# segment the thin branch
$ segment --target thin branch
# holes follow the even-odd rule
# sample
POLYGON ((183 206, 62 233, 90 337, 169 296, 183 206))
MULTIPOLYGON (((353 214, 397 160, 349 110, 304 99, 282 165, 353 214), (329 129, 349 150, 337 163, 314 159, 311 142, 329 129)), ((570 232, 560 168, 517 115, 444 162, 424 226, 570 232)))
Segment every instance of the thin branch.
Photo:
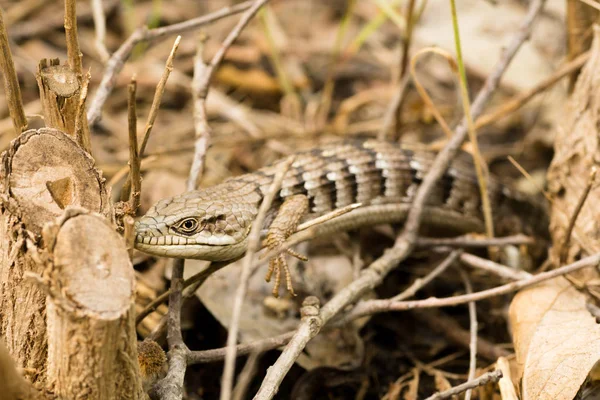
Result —
POLYGON ((476 379, 470 380, 462 384, 443 392, 437 393, 429 397, 425 400, 440 400, 452 398, 454 396, 474 388, 485 385, 491 382, 498 382, 502 377, 502 373, 499 369, 485 374, 476 379))
POLYGON ((263 224, 269 210, 280 188, 285 175, 296 157, 290 157, 286 162, 282 163, 274 178, 272 183, 260 206, 258 213, 252 225, 248 238, 248 246, 242 264, 242 269, 240 278, 240 282, 236 291, 227 340, 227 350, 221 387, 220 400, 229 400, 231 397, 235 366, 237 336, 239 329, 239 321, 241 316, 243 303, 247 290, 252 271, 252 265, 255 253, 259 250, 260 244, 260 235, 263 224))
POLYGON ((28 125, 23 106, 21 93, 17 75, 13 61, 6 28, 4 21, 3 10, 0 8, 0 45, 1 49, 0 58, 0 66, 3 73, 4 86, 10 115, 15 129, 15 136, 24 131, 28 125))
POLYGON ((257 372, 261 354, 260 352, 255 352, 250 354, 244 366, 244 367, 240 373, 238 381, 233 391, 232 396, 233 400, 242 400, 246 398, 246 394, 249 388, 251 383, 257 372))
POLYGON ((393 137, 394 129, 394 124, 398 114, 400 111, 402 102, 407 91, 408 85, 411 79, 411 74, 405 74, 401 79, 397 86, 392 99, 384 114, 382 125, 378 133, 378 140, 384 140, 393 137))
POLYGON ((142 142, 139 153, 141 159, 144 155, 148 140, 160 107, 162 98, 168 78, 173 69, 173 60, 178 48, 182 36, 178 36, 173 45, 169 56, 166 62, 164 70, 160 80, 156 88, 155 93, 147 121, 142 142))
POLYGON ((544 79, 534 87, 518 94, 502 105, 479 117, 475 122, 475 127, 478 129, 497 121, 509 114, 517 110, 538 94, 552 86, 564 77, 580 69, 586 63, 590 56, 589 51, 580 55, 576 58, 568 62, 548 77, 544 79))
POLYGON ((75 115, 74 133, 76 140, 84 150, 91 154, 91 141, 87 121, 85 117, 85 104, 87 99, 89 83, 91 79, 91 74, 89 69, 85 76, 81 76, 81 87, 75 115))
POLYGON ((106 28, 106 20, 104 10, 102 4, 102 0, 91 0, 92 11, 95 30, 95 39, 94 43, 99 56, 103 63, 105 63, 109 60, 110 56, 105 44, 106 28))
POLYGON ((204 162, 205 156, 210 143, 211 131, 208 121, 206 106, 205 102, 208 91, 203 85, 203 77, 207 72, 208 67, 204 61, 204 46, 207 36, 202 34, 198 42, 194 63, 192 87, 192 93, 194 108, 193 112, 195 135, 194 155, 191 166, 187 185, 187 189, 191 190, 195 189, 203 172, 204 162))
POLYGON ((171 281, 171 292, 169 297, 168 328, 167 340, 169 348, 170 349, 177 347, 177 346, 187 348, 183 342, 181 327, 181 301, 183 285, 183 281, 184 261, 181 259, 176 259, 173 263, 171 281))
MULTIPOLYGON (((470 381, 474 380, 477 366, 476 360, 477 354, 478 323, 475 302, 469 302, 468 304, 470 327, 470 343, 469 347, 470 353, 470 357, 468 379, 470 381)), ((468 276, 463 269, 458 269, 465 287, 466 294, 471 294, 473 291, 471 282, 468 276)), ((468 388, 465 394, 465 400, 470 400, 472 395, 472 389, 468 388)))
POLYGON ((181 316, 182 288, 184 264, 184 260, 180 259, 175 259, 173 263, 171 282, 171 292, 169 298, 169 307, 167 317, 167 340, 169 349, 168 354, 169 359, 167 376, 157 383, 157 390, 161 399, 170 400, 178 400, 182 399, 185 372, 187 367, 187 358, 189 350, 183 341, 181 329, 181 316))
MULTIPOLYGON (((400 64, 400 79, 403 80, 408 75, 409 55, 413 37, 415 21, 414 9, 415 9, 416 0, 409 0, 407 5, 405 18, 406 20, 406 33, 403 47, 402 48, 402 52, 400 64)), ((394 139, 400 138, 400 130, 402 122, 402 110, 405 97, 402 95, 398 95, 398 101, 394 108, 395 118, 395 135, 394 139)))
MULTIPOLYGON (((224 41, 222 45, 213 57, 204 74, 200 83, 200 87, 208 91, 208 86, 215 69, 222 61, 226 52, 236 39, 237 39, 241 32, 262 6, 270 0, 256 0, 252 5, 242 16, 237 24, 224 41)), ((207 94, 200 91, 200 96, 204 96, 205 99, 207 94)))
POLYGON ((327 69, 325 80, 319 101, 316 117, 316 127, 321 128, 325 126, 331 107, 332 98, 335 86, 334 75, 334 68, 340 59, 341 47, 346 33, 350 24, 352 13, 356 4, 356 0, 348 0, 346 3, 346 7, 337 30, 335 40, 327 69))
POLYGON ((492 261, 490 260, 479 257, 472 254, 465 253, 461 255, 460 260, 466 265, 492 273, 502 278, 516 281, 529 278, 533 275, 521 270, 517 270, 492 261))
POLYGON ((560 261, 562 262, 567 259, 568 251, 568 245, 574 228, 579 215, 585 203, 595 181, 596 176, 597 172, 597 168, 593 166, 585 188, 583 192, 579 198, 571 216, 565 235, 563 243, 561 244, 560 253, 560 261))
POLYGON ((435 268, 428 274, 425 277, 416 279, 411 286, 404 290, 403 292, 392 298, 395 301, 402 301, 408 298, 412 297, 421 289, 452 265, 461 254, 463 250, 456 250, 451 253, 435 268))
POLYGON ((442 238, 418 237, 416 243, 417 247, 458 247, 473 248, 494 246, 499 247, 515 245, 531 245, 535 243, 535 240, 531 237, 521 234, 503 237, 485 238, 474 237, 471 235, 460 236, 453 238, 442 238))
POLYGON ((406 29, 405 42, 402 51, 400 66, 400 77, 404 77, 407 73, 407 69, 409 60, 409 52, 412 40, 414 24, 414 9, 416 1, 414 0, 409 0, 407 7, 405 18, 406 22, 406 29))
POLYGON ((117 76, 123 68, 125 63, 131 55, 133 50, 138 43, 144 42, 157 41, 173 35, 180 34, 214 22, 224 18, 245 11, 255 2, 251 1, 247 1, 236 5, 226 7, 209 14, 183 22, 155 29, 149 29, 145 26, 140 28, 133 32, 130 36, 108 60, 102 79, 95 96, 89 108, 87 117, 89 125, 93 125, 98 122, 101 117, 102 109, 116 82, 117 76))
POLYGON ((69 65, 80 79, 83 73, 82 60, 82 54, 80 50, 77 26, 76 0, 65 0, 65 17, 64 24, 67 48, 67 53, 69 65))
MULTIPOLYGON (((236 345, 236 352, 237 356, 247 355, 255 352, 266 351, 278 348, 288 343, 296 331, 292 331, 270 338, 257 340, 252 342, 236 345)), ((224 359, 228 348, 224 346, 223 348, 199 351, 192 351, 188 354, 187 365, 192 365, 202 363, 207 363, 220 361, 224 359)))
POLYGON ((140 204, 141 189, 140 158, 138 153, 137 130, 136 99, 137 80, 135 76, 133 76, 128 87, 128 121, 129 143, 129 174, 131 185, 131 190, 129 196, 129 204, 131 213, 134 217, 140 204))

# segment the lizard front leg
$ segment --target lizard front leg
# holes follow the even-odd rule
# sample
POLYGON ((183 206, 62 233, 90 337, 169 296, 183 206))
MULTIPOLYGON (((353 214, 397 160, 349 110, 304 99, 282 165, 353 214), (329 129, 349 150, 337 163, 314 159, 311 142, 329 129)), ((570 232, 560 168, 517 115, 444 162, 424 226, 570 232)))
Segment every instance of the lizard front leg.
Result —
MULTIPOLYGON (((269 227, 265 240, 265 245, 270 251, 278 248, 284 243, 287 238, 295 232, 299 223, 308 210, 308 198, 304 195, 294 195, 286 198, 280 207, 275 218, 269 227)), ((281 280, 281 275, 282 269, 285 274, 286 286, 289 292, 295 296, 290 273, 285 257, 286 253, 307 262, 306 257, 290 249, 286 249, 269 260, 269 267, 265 278, 268 283, 274 272, 275 280, 273 290, 273 296, 278 298, 278 293, 281 280)))

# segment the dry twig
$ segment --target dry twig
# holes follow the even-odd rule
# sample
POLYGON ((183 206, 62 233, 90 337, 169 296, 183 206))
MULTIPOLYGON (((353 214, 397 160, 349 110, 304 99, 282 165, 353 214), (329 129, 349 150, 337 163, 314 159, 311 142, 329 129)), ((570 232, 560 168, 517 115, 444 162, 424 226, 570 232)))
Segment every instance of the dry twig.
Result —
POLYGON ((164 71, 156 88, 155 93, 147 121, 142 142, 139 152, 140 157, 144 156, 145 151, 149 137, 159 110, 162 98, 168 78, 173 69, 173 60, 178 49, 181 38, 181 36, 177 36, 165 65, 164 71))
POLYGON ((7 98, 9 111, 15 130, 15 135, 21 134, 27 127, 27 121, 24 110, 22 100, 18 79, 14 65, 11 52, 2 10, 0 8, 0 45, 1 49, 0 58, 0 67, 3 73, 5 93, 7 98))
MULTIPOLYGON (((470 381, 474 380, 477 366, 476 359, 477 355, 478 331, 478 324, 475 302, 469 302, 468 304, 470 327, 470 340, 469 345, 470 357, 468 379, 470 381)), ((470 295, 473 291, 471 282, 468 276, 464 270, 460 269, 459 272, 464 284, 466 293, 470 295)), ((471 400, 472 390, 469 388, 465 394, 465 400, 471 400)))
POLYGON ((565 235, 563 243, 561 244, 560 253, 560 262, 564 262, 567 258, 568 252, 568 245, 574 228, 578 217, 592 188, 592 187, 595 182, 595 178, 597 173, 597 168, 593 167, 588 179, 586 186, 583 192, 579 198, 571 216, 565 235))
POLYGON ((502 372, 500 370, 496 370, 485 374, 476 379, 470 380, 462 384, 443 392, 441 392, 427 398, 426 400, 440 400, 447 399, 471 389, 481 386, 485 385, 490 382, 498 382, 502 376, 502 372))
POLYGON ((82 60, 82 54, 79 45, 79 39, 77 27, 77 23, 76 0, 65 0, 65 19, 64 24, 67 48, 67 54, 70 67, 77 75, 80 79, 83 73, 82 60))
POLYGON ((129 173, 131 185, 131 190, 129 196, 129 204, 131 212, 131 215, 135 215, 140 203, 141 185, 140 164, 140 160, 138 152, 137 131, 136 98, 137 81, 134 75, 128 87, 128 121, 129 143, 129 173))
POLYGON ((193 112, 195 136, 194 155, 191 166, 187 187, 188 190, 194 190, 203 172, 204 159, 210 143, 211 130, 208 121, 206 106, 205 104, 208 88, 202 85, 209 83, 202 77, 209 72, 203 59, 204 45, 207 38, 205 35, 201 35, 198 42, 196 53, 194 60, 194 68, 192 86, 192 93, 194 104, 194 108, 193 112))
POLYGON ((532 275, 524 271, 511 268, 484 258, 479 257, 472 254, 465 253, 461 255, 460 260, 465 264, 469 266, 490 272, 502 278, 518 281, 518 280, 530 278, 532 275))
POLYGON ((451 253, 435 268, 428 274, 425 277, 416 279, 411 286, 410 286, 401 293, 393 297, 393 301, 402 301, 415 295, 417 291, 421 289, 452 265, 461 254, 463 252, 460 250, 456 250, 451 253))
POLYGON ((91 0, 93 18, 95 29, 95 39, 94 43, 99 56, 102 62, 106 63, 110 59, 110 54, 107 49, 105 44, 106 28, 106 22, 104 10, 102 6, 102 0, 91 0))
POLYGON ((473 248, 494 246, 498 247, 514 245, 530 245, 535 243, 534 238, 520 234, 504 237, 484 238, 474 237, 471 235, 467 235, 450 238, 441 238, 421 237, 417 238, 416 245, 420 247, 458 247, 473 248))
POLYGON ((517 110, 538 94, 557 83, 561 79, 579 69, 589 60, 590 53, 586 52, 565 64, 555 72, 532 88, 518 94, 503 104, 478 118, 475 122, 476 129, 480 128, 493 123, 513 112, 517 110))
POLYGON ((232 396, 232 400, 242 400, 246 398, 246 394, 251 383, 257 372, 261 354, 260 352, 252 352, 249 356, 242 370, 239 375, 238 381, 233 391, 232 396))
POLYGON ((240 282, 236 291, 227 341, 227 351, 222 381, 220 399, 225 400, 231 398, 233 380, 235 365, 237 337, 239 328, 239 320, 241 316, 242 308, 242 304, 246 294, 252 272, 252 265, 255 253, 259 250, 261 230, 268 211, 272 204, 274 199, 280 188, 286 173, 294 161, 294 157, 290 157, 287 161, 281 164, 281 167, 275 176, 267 194, 264 197, 248 237, 248 247, 242 263, 242 269, 240 278, 240 282))
POLYGON ((168 354, 168 371, 166 377, 157 383, 156 390, 161 399, 170 400, 180 400, 183 395, 183 388, 185 372, 187 367, 187 358, 190 351, 183 341, 181 329, 181 312, 184 260, 180 259, 175 259, 173 263, 169 301, 169 308, 167 316, 167 340, 169 349, 168 354))

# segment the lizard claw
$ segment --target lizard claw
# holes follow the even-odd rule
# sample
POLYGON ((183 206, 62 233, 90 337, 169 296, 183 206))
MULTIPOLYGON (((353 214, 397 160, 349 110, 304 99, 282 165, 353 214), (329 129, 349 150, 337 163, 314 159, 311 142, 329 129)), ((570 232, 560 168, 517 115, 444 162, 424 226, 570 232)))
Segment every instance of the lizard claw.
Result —
MULTIPOLYGON (((279 250, 287 239, 296 229, 301 218, 306 212, 308 208, 308 199, 303 195, 293 195, 286 199, 280 208, 277 215, 269 228, 265 241, 266 247, 270 250, 279 250)), ((282 250, 269 261, 269 268, 265 278, 268 283, 275 273, 275 279, 273 291, 273 296, 277 298, 281 279, 282 269, 285 274, 286 286, 288 291, 295 296, 292 284, 292 280, 289 268, 284 254, 289 254, 303 261, 307 261, 307 257, 296 252, 290 249, 282 250)))
POLYGON ((293 288, 291 275, 284 253, 280 253, 269 261, 269 267, 265 279, 269 283, 274 272, 275 276, 275 279, 272 293, 275 298, 279 297, 279 287, 281 283, 281 275, 282 269, 285 274, 286 287, 292 296, 296 296, 293 288))
MULTIPOLYGON (((308 261, 308 257, 288 248, 288 249, 282 250, 276 255, 269 260, 269 267, 265 277, 265 281, 269 282, 274 274, 275 278, 272 295, 277 298, 279 295, 279 287, 281 283, 282 270, 285 275, 286 288, 292 296, 296 296, 296 295, 293 289, 291 273, 285 256, 288 254, 302 261, 308 261)), ((287 235, 277 230, 272 230, 267 234, 266 243, 268 249, 273 250, 279 249, 286 239, 287 235)))

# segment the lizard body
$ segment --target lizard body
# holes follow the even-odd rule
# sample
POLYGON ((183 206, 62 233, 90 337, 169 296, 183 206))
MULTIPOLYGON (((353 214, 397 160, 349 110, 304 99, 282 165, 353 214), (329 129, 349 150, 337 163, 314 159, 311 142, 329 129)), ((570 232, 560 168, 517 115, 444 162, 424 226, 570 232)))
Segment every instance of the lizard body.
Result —
MULTIPOLYGON (((307 211, 298 211, 310 218, 356 203, 362 203, 361 207, 317 226, 319 235, 384 223, 400 222, 405 219, 417 189, 433 162, 436 153, 393 143, 371 140, 355 140, 326 145, 298 153, 292 165, 287 172, 271 210, 273 217, 268 224, 278 224, 278 215, 287 203, 302 197, 307 200, 307 211)), ((280 161, 254 172, 231 178, 216 186, 192 191, 158 202, 136 224, 136 247, 145 252, 160 256, 203 259, 213 261, 223 261, 237 258, 245 252, 248 234, 263 198, 267 192, 280 165, 280 161)), ((483 230, 480 194, 469 156, 455 159, 426 201, 423 225, 457 233, 479 232, 483 230)), ((496 229, 499 234, 522 232, 530 234, 547 229, 545 212, 538 202, 489 178, 489 193, 496 229)), ((283 241, 284 236, 269 247, 274 248, 283 241)), ((296 225, 300 218, 294 218, 296 225)))

